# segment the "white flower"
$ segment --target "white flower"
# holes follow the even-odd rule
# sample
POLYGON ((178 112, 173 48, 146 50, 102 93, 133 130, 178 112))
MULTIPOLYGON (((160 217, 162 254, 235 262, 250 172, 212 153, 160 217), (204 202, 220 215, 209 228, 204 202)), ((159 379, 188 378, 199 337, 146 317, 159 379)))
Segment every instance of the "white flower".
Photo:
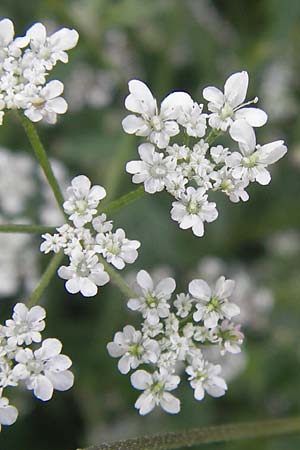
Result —
MULTIPOLYGON (((249 184, 249 180, 245 179, 239 180, 233 177, 232 170, 229 166, 225 166, 217 171, 213 171, 210 175, 211 180, 213 180, 213 190, 220 190, 226 194, 232 202, 236 203, 241 200, 245 202, 249 199, 249 195, 245 189, 249 184)), ((230 158, 228 156, 227 160, 230 158)))
POLYGON ((127 109, 140 115, 132 114, 123 119, 122 124, 125 132, 146 137, 159 148, 166 148, 169 143, 170 137, 177 135, 180 131, 176 120, 183 106, 192 102, 191 97, 186 92, 174 92, 167 96, 162 102, 160 112, 158 110, 157 103, 148 87, 142 82, 138 80, 132 80, 128 83, 130 92, 125 101, 125 105, 127 109))
POLYGON ((113 342, 108 343, 107 350, 112 357, 121 357, 118 363, 118 369, 123 374, 127 374, 131 369, 136 369, 141 363, 156 363, 160 351, 160 347, 157 341, 148 338, 144 339, 141 332, 136 330, 132 326, 128 325, 123 328, 123 332, 118 332, 115 334, 113 342))
POLYGON ((225 394, 227 387, 225 380, 219 376, 222 369, 220 365, 215 365, 201 359, 194 358, 191 365, 186 368, 186 371, 189 376, 188 380, 190 381, 191 386, 194 390, 194 396, 196 400, 202 400, 205 395, 205 391, 210 395, 214 397, 219 397, 225 394))
POLYGON ((207 201, 207 196, 204 188, 200 188, 196 189, 191 186, 187 188, 186 193, 181 196, 180 200, 172 203, 171 218, 178 222, 181 229, 185 229, 192 228, 193 233, 197 236, 201 237, 204 233, 204 222, 212 222, 217 218, 218 214, 215 203, 207 201))
POLYGON ((180 381, 180 377, 175 375, 169 374, 166 369, 162 368, 160 372, 156 371, 152 375, 144 370, 139 370, 131 375, 131 382, 134 388, 144 391, 136 401, 135 406, 139 411, 140 415, 145 415, 152 411, 156 405, 160 405, 167 413, 175 414, 180 411, 180 401, 169 392, 177 388, 180 381))
POLYGON ((188 183, 188 179, 178 171, 179 172, 175 172, 168 174, 165 180, 165 186, 167 191, 176 198, 180 198, 183 193, 184 195, 186 188, 186 184, 188 183))
POLYGON ((131 161, 126 164, 126 171, 131 174, 135 174, 132 178, 133 183, 144 183, 145 191, 152 194, 164 190, 167 175, 175 171, 176 165, 176 161, 170 157, 164 157, 164 153, 159 153, 155 151, 155 145, 148 143, 146 143, 139 146, 138 150, 141 160, 135 161, 131 161))
POLYGON ((40 246, 40 251, 46 254, 50 252, 58 253, 61 249, 65 247, 67 241, 65 236, 60 234, 56 233, 53 235, 47 233, 42 235, 42 237, 44 240, 40 246))
POLYGON ((154 285, 151 276, 144 270, 140 270, 137 275, 137 282, 142 291, 142 296, 130 299, 127 304, 131 310, 142 312, 143 317, 147 319, 152 326, 159 322, 159 318, 164 318, 168 316, 170 306, 168 302, 176 286, 175 280, 169 277, 160 281, 156 287, 154 285))
POLYGON ((42 23, 36 23, 27 30, 26 35, 30 41, 30 46, 35 58, 41 59, 47 70, 51 70, 54 65, 59 61, 66 63, 68 62, 68 56, 66 51, 74 48, 77 44, 79 36, 76 30, 72 29, 63 28, 55 32, 51 36, 47 37, 46 29, 42 23))
POLYGON ((12 425, 17 420, 18 414, 18 409, 11 405, 9 405, 9 401, 8 399, 4 397, 0 397, 0 432, 1 430, 1 426, 4 425, 12 425))
POLYGON ((228 156, 226 163, 232 168, 232 176, 236 179, 242 180, 246 182, 255 181, 262 185, 267 185, 271 180, 271 176, 266 168, 267 166, 276 162, 286 154, 287 149, 282 140, 269 143, 262 146, 256 145, 256 138, 253 130, 244 120, 238 120, 233 125, 231 130, 232 138, 238 142, 241 153, 235 152, 228 156))
POLYGON ((70 258, 70 266, 61 266, 58 270, 58 275, 67 281, 65 285, 67 291, 73 294, 80 292, 83 296, 88 297, 95 296, 98 290, 96 286, 102 286, 109 282, 109 275, 104 270, 103 264, 99 263, 97 255, 92 250, 82 251, 75 249, 70 258))
POLYGON ((224 88, 224 93, 217 88, 212 86, 206 87, 203 91, 204 98, 209 101, 208 108, 212 113, 209 117, 209 123, 211 127, 220 130, 225 131, 232 125, 235 120, 242 119, 246 121, 251 127, 259 127, 264 125, 267 120, 267 116, 265 112, 257 108, 250 108, 244 107, 250 103, 256 103, 257 97, 253 102, 243 103, 246 97, 248 86, 249 77, 247 71, 243 71, 232 74, 225 83, 224 88))
POLYGON ((224 276, 221 276, 217 281, 214 290, 212 291, 208 284, 204 280, 196 279, 189 283, 189 292, 197 302, 195 306, 197 310, 193 315, 194 320, 197 322, 204 320, 204 325, 208 328, 213 328, 217 326, 219 319, 227 318, 230 319, 240 313, 240 308, 235 304, 228 301, 228 299, 232 294, 235 284, 233 280, 226 280, 224 276))
POLYGON ((182 111, 179 115, 177 120, 179 124, 186 128, 186 132, 189 136, 196 137, 204 137, 206 130, 206 122, 207 114, 202 113, 203 109, 203 105, 192 101, 186 104, 182 109, 182 111))
POLYGON ((27 92, 17 95, 18 102, 23 102, 27 105, 24 108, 24 113, 32 122, 37 122, 43 119, 50 124, 56 123, 57 118, 57 114, 64 114, 67 110, 67 103, 61 95, 63 93, 64 87, 63 83, 57 80, 52 80, 43 87, 41 88, 37 88, 32 92, 27 92))
POLYGON ((91 182, 85 175, 79 175, 72 180, 72 186, 67 189, 68 200, 64 202, 63 206, 65 211, 70 217, 76 227, 81 227, 92 220, 93 215, 97 214, 97 209, 100 200, 102 200, 106 195, 105 189, 101 186, 95 185, 91 188, 91 182))
POLYGON ((240 347, 243 342, 244 336, 240 329, 240 325, 227 321, 229 320, 224 320, 217 329, 211 331, 216 334, 217 341, 221 346, 221 354, 225 354, 226 351, 230 353, 236 354, 242 352, 240 347))
POLYGON ((167 146, 166 150, 169 156, 173 157, 176 161, 181 160, 187 159, 188 155, 189 157, 190 149, 186 146, 184 145, 180 146, 176 143, 171 146, 167 146))
POLYGON ((97 234, 96 239, 97 245, 97 252, 101 253, 108 262, 118 269, 122 270, 125 266, 125 263, 133 263, 137 259, 138 255, 137 249, 141 246, 140 242, 136 240, 130 240, 126 238, 124 230, 120 228, 115 231, 114 233, 110 232, 105 234, 97 234))
POLYGON ((29 345, 33 342, 41 342, 41 336, 40 332, 45 329, 45 324, 44 320, 46 316, 46 310, 38 305, 28 309, 26 305, 22 303, 18 303, 14 306, 12 319, 6 320, 4 330, 5 335, 7 338, 8 345, 20 345, 24 344, 29 345))
POLYGON ((59 340, 50 338, 43 341, 41 347, 33 353, 31 349, 26 348, 18 351, 15 358, 17 362, 16 370, 25 380, 26 385, 29 390, 33 390, 35 396, 41 400, 46 401, 52 397, 54 389, 61 391, 69 390, 73 385, 74 379, 73 373, 68 370, 72 364, 70 358, 65 355, 61 355, 62 344, 59 340))
POLYGON ((176 296, 176 300, 174 302, 174 306, 176 307, 177 311, 177 315, 182 318, 183 318, 187 317, 190 312, 192 308, 193 303, 193 299, 188 295, 190 294, 181 293, 176 296))
POLYGON ((92 221, 93 229, 99 233, 106 233, 112 231, 113 226, 111 220, 109 221, 106 220, 107 218, 106 214, 103 213, 93 219, 92 221))

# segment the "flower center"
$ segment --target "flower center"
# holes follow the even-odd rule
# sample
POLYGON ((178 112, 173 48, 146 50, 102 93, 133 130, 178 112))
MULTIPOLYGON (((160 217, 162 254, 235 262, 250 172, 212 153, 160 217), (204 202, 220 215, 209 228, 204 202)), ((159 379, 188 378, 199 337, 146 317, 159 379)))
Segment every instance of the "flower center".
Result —
POLYGON ((256 162, 257 158, 255 153, 248 157, 244 157, 242 160, 242 165, 247 168, 253 168, 256 164, 256 162))
POLYGON ((152 177, 157 178, 163 178, 166 176, 167 172, 165 166, 160 164, 156 164, 158 165, 153 165, 150 170, 150 173, 152 177))
POLYGON ((227 118, 232 116, 234 112, 231 106, 227 103, 225 103, 225 104, 221 110, 220 116, 224 121, 227 118))
POLYGON ((86 200, 82 199, 75 201, 76 212, 80 213, 80 214, 85 212, 88 206, 88 202, 86 200))
POLYGON ((158 302, 157 298, 153 296, 149 293, 148 293, 146 297, 146 301, 147 305, 151 308, 155 308, 157 306, 158 302))
POLYGON ((78 264, 77 269, 77 273, 79 277, 87 278, 90 272, 90 271, 86 262, 87 261, 82 261, 78 264))
POLYGON ((189 214, 198 214, 199 210, 200 210, 200 206, 198 202, 194 200, 190 200, 186 208, 189 214))
POLYGON ((162 130, 162 122, 159 116, 155 115, 151 118, 151 125, 154 130, 159 132, 160 131, 162 130))

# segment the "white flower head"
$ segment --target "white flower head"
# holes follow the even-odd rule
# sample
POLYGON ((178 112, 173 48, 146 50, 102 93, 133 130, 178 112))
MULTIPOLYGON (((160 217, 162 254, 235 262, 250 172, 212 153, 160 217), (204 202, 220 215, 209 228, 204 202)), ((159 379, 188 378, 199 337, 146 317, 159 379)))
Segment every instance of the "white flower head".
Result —
POLYGON ((149 273, 144 270, 140 270, 137 275, 137 282, 142 291, 142 295, 139 297, 130 299, 128 302, 128 307, 132 310, 141 312, 143 316, 152 325, 159 323, 160 318, 164 318, 168 317, 170 305, 168 302, 176 286, 175 280, 169 277, 162 280, 155 286, 149 273))
POLYGON ((31 121, 36 122, 41 121, 42 119, 51 124, 57 123, 57 114, 64 114, 67 110, 68 106, 66 100, 60 95, 63 93, 64 87, 63 83, 58 80, 52 80, 43 87, 42 88, 38 87, 33 90, 31 89, 15 97, 20 104, 24 103, 24 113, 31 121))
POLYGON ((217 326, 219 320, 225 318, 231 319, 233 317, 239 314, 240 308, 235 304, 229 301, 228 299, 232 294, 235 284, 233 280, 226 280, 224 276, 221 276, 217 281, 213 291, 204 280, 196 279, 189 283, 189 291, 191 295, 197 302, 195 305, 197 311, 193 313, 193 317, 196 322, 203 320, 206 328, 213 328, 217 326))
POLYGON ((206 391, 210 395, 214 397, 219 397, 225 394, 227 389, 227 385, 224 379, 219 376, 221 370, 221 366, 212 364, 202 359, 194 358, 192 364, 186 368, 186 371, 189 376, 188 380, 189 379, 191 386, 194 390, 194 396, 196 400, 203 400, 206 391))
POLYGON ((277 141, 261 146, 256 144, 256 138, 253 129, 243 120, 237 120, 232 126, 231 132, 232 138, 238 142, 241 153, 237 152, 232 153, 226 160, 228 166, 232 168, 232 175, 235 179, 242 180, 246 182, 255 181, 262 185, 267 185, 271 180, 271 176, 266 167, 276 162, 286 154, 287 149, 282 140, 277 141))
POLYGON ((191 101, 192 102, 186 104, 181 108, 182 110, 177 120, 179 124, 183 126, 186 130, 187 135, 193 137, 204 137, 206 130, 206 124, 207 114, 203 114, 203 104, 199 104, 195 102, 191 101))
POLYGON ((33 390, 35 396, 42 401, 48 401, 52 397, 54 389, 61 391, 69 390, 73 385, 74 379, 72 372, 68 370, 72 364, 70 358, 61 354, 62 344, 58 339, 49 338, 43 341, 41 347, 33 353, 30 348, 23 349, 18 351, 15 358, 17 362, 16 370, 25 381, 26 386, 29 390, 33 390))
POLYGON ((102 286, 109 282, 109 275, 105 272, 103 264, 99 263, 97 256, 93 250, 81 251, 76 248, 70 257, 70 266, 61 266, 58 270, 58 275, 63 279, 67 280, 65 286, 68 292, 74 294, 79 292, 86 297, 91 297, 96 295, 98 291, 98 286, 102 286))
POLYGON ((123 374, 127 374, 131 369, 136 369, 141 363, 156 363, 157 361, 160 350, 160 346, 155 340, 147 338, 145 339, 140 331, 135 330, 132 326, 128 325, 123 328, 123 332, 118 332, 115 334, 113 342, 108 343, 107 347, 109 354, 113 357, 121 357, 118 363, 118 369, 123 374))
POLYGON ((120 270, 124 268, 126 263, 133 263, 137 259, 138 255, 137 249, 141 246, 140 242, 136 240, 130 240, 126 238, 124 230, 120 228, 113 233, 111 232, 104 234, 101 233, 96 236, 97 248, 96 246, 97 251, 103 255, 105 259, 115 267, 120 270))
POLYGON ((91 182, 85 175, 79 175, 72 180, 71 186, 67 190, 68 200, 65 201, 63 205, 65 211, 70 217, 76 227, 82 227, 87 223, 92 221, 93 216, 97 213, 97 208, 100 202, 106 195, 105 189, 101 186, 95 185, 91 187, 91 182))
POLYGON ((18 303, 14 306, 12 319, 6 320, 4 330, 5 335, 7 338, 8 345, 29 345, 33 342, 41 342, 41 334, 40 332, 44 330, 46 313, 45 309, 40 306, 35 306, 29 309, 28 309, 26 305, 22 303, 18 303))
POLYGON ((134 175, 132 178, 133 183, 144 183, 145 191, 152 194, 163 190, 166 183, 167 176, 175 171, 176 165, 176 161, 169 156, 165 157, 163 153, 159 153, 155 151, 155 145, 148 143, 144 143, 139 146, 138 150, 141 160, 131 161, 126 164, 126 171, 129 173, 134 175))
POLYGON ((178 201, 172 203, 171 218, 178 222, 181 229, 186 229, 191 228, 194 234, 199 237, 203 236, 204 232, 204 222, 212 222, 217 218, 218 214, 215 202, 208 202, 205 189, 201 187, 197 189, 189 186, 186 191, 178 201))
POLYGON ((128 110, 137 113, 128 116, 121 122, 125 132, 139 136, 147 137, 153 144, 162 149, 167 147, 171 137, 179 133, 179 127, 176 121, 180 112, 182 107, 192 102, 191 96, 184 92, 174 92, 169 95, 162 101, 160 111, 158 110, 157 103, 148 87, 142 81, 136 80, 132 80, 128 83, 130 92, 125 101, 125 105, 128 110))
POLYGON ((243 71, 232 74, 226 81, 224 87, 224 93, 216 87, 208 86, 203 91, 203 95, 206 100, 209 101, 208 108, 212 113, 209 117, 209 123, 211 127, 219 130, 226 131, 236 120, 243 119, 252 127, 259 127, 264 125, 267 120, 267 114, 259 108, 251 108, 245 107, 251 103, 256 103, 258 99, 256 98, 251 102, 244 103, 247 92, 249 79, 247 71, 243 71))
POLYGON ((168 392, 176 389, 180 381, 180 377, 169 373, 165 368, 161 368, 161 370, 153 373, 152 375, 144 370, 138 370, 131 375, 131 382, 134 388, 144 391, 136 401, 135 406, 139 411, 140 415, 145 415, 152 411, 156 405, 160 405, 165 411, 171 414, 177 414, 180 410, 180 401, 173 395, 168 392))

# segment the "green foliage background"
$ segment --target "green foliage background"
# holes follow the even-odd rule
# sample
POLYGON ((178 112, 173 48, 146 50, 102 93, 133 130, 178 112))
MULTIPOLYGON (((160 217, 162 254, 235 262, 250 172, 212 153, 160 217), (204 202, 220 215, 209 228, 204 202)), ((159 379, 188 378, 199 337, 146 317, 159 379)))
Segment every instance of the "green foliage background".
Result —
MULTIPOLYGON (((128 323, 134 323, 139 319, 127 311, 124 299, 115 287, 105 286, 96 298, 88 299, 65 294, 62 280, 54 279, 43 300, 48 312, 47 336, 57 336, 64 344, 64 350, 73 360, 76 383, 71 392, 57 393, 47 405, 32 398, 29 392, 16 394, 11 390, 20 411, 18 422, 12 427, 4 429, 0 437, 0 450, 72 450, 80 446, 143 434, 238 421, 300 414, 300 331, 300 268, 299 253, 283 256, 271 255, 265 242, 275 232, 299 228, 300 167, 295 164, 300 146, 299 120, 300 4, 299 0, 214 0, 79 0, 1 0, 0 16, 11 18, 16 25, 16 33, 20 35, 35 21, 52 21, 60 26, 75 27, 81 35, 78 47, 70 53, 70 64, 56 69, 54 75, 66 84, 82 60, 96 68, 116 70, 118 81, 112 101, 107 107, 99 109, 86 108, 63 116, 54 127, 38 126, 50 155, 64 162, 72 177, 83 172, 95 182, 105 186, 111 200, 132 189, 130 177, 124 170, 125 161, 136 158, 137 139, 123 133, 120 122, 125 113, 123 100, 127 92, 128 73, 147 82, 158 99, 173 90, 186 90, 201 102, 201 88, 209 84, 221 86, 229 74, 244 69, 250 73, 249 99, 259 94, 265 71, 275 62, 287 64, 293 75, 289 87, 294 104, 293 112, 270 120, 265 129, 257 131, 259 143, 284 138, 289 145, 289 155, 275 167, 271 184, 267 187, 253 186, 249 188, 250 200, 246 203, 233 204, 218 195, 219 219, 206 227, 205 237, 199 240, 190 232, 181 231, 169 217, 170 199, 166 194, 145 197, 114 215, 116 225, 124 227, 129 237, 142 241, 140 256, 133 269, 149 269, 161 265, 171 265, 182 288, 186 285, 188 272, 194 269, 201 257, 208 255, 220 256, 230 263, 237 260, 260 272, 266 284, 273 289, 276 302, 267 327, 259 332, 245 330, 248 364, 242 375, 232 382, 225 397, 217 400, 209 398, 197 403, 187 385, 181 387, 182 412, 176 417, 156 412, 142 419, 132 406, 138 394, 130 386, 129 378, 118 373, 115 362, 106 353, 106 344, 116 331, 128 323), (121 31, 133 56, 134 63, 131 67, 114 64, 104 49, 105 39, 111 30, 121 31)), ((206 446, 213 449, 268 450, 300 448, 300 436, 206 446)), ((14 150, 23 149, 31 152, 26 138, 12 115, 8 115, 0 131, 0 145, 14 150)), ((11 306, 23 296, 0 302, 0 312, 3 319, 10 315, 11 306)), ((45 266, 48 260, 46 256, 41 256, 41 265, 45 266)), ((284 106, 278 102, 278 112, 284 106)))

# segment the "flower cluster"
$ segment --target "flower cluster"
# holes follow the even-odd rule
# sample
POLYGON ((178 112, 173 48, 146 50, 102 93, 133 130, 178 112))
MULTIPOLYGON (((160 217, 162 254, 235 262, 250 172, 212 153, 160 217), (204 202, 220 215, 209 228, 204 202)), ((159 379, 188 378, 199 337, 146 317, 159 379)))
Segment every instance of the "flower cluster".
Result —
POLYGON ((45 321, 46 313, 45 309, 39 306, 35 306, 29 309, 24 303, 18 303, 14 306, 12 318, 5 321, 5 325, 0 325, 0 430, 2 425, 11 425, 16 421, 18 414, 17 408, 11 405, 6 397, 3 397, 3 390, 8 387, 13 387, 23 384, 28 390, 32 390, 34 395, 39 399, 43 401, 47 401, 51 399, 54 390, 64 391, 69 389, 73 386, 74 378, 72 373, 69 369, 72 363, 69 357, 61 354, 62 346, 61 342, 55 338, 49 338, 42 341, 41 333, 45 327, 45 321), (35 344, 39 344, 38 348, 35 344))
POLYGON ((76 46, 78 39, 78 32, 72 29, 63 28, 48 36, 44 25, 40 23, 33 24, 22 37, 15 37, 14 26, 11 20, 5 18, 0 21, 0 123, 2 123, 4 115, 6 109, 23 109, 26 116, 35 123, 43 119, 49 123, 56 123, 57 114, 64 114, 67 109, 67 102, 61 96, 64 89, 63 83, 57 80, 47 81, 47 77, 49 73, 59 61, 64 63, 68 63, 68 56, 66 52, 76 46))
POLYGON ((116 268, 120 270, 124 268, 126 263, 132 264, 138 257, 137 249, 141 246, 138 240, 130 240, 126 238, 124 230, 119 228, 114 232, 112 221, 108 221, 104 213, 99 215, 97 210, 99 203, 106 195, 105 189, 101 186, 96 185, 91 187, 91 182, 85 175, 79 175, 73 179, 71 185, 67 190, 68 199, 63 204, 64 210, 73 225, 65 224, 57 229, 58 233, 52 235, 48 233, 43 235, 44 240, 40 248, 42 252, 47 253, 51 251, 57 253, 62 249, 69 258, 70 266, 61 266, 58 271, 58 275, 66 280, 66 289, 71 293, 80 293, 86 297, 96 296, 98 290, 98 286, 102 286, 109 282, 109 276, 101 262, 102 257, 116 268))
POLYGON ((207 393, 214 397, 223 396, 227 388, 226 382, 220 375, 222 365, 210 363, 205 356, 205 348, 215 346, 221 355, 228 353, 239 353, 244 338, 239 326, 231 320, 239 314, 239 307, 229 300, 234 288, 234 281, 221 276, 213 289, 202 279, 195 279, 189 283, 189 292, 177 294, 173 302, 169 302, 176 287, 175 281, 172 277, 164 278, 155 286, 151 277, 144 269, 137 273, 137 282, 141 293, 128 301, 129 309, 140 312, 144 320, 140 331, 131 326, 125 326, 122 332, 116 332, 113 342, 107 345, 110 356, 119 358, 118 367, 122 374, 127 374, 131 369, 135 370, 141 365, 149 364, 151 372, 139 369, 131 375, 131 384, 137 389, 144 391, 134 404, 142 416, 148 413, 158 404, 166 411, 174 415, 180 411, 180 402, 171 392, 180 384, 180 373, 184 368, 191 386, 194 390, 194 398, 201 401, 207 393))
POLYGON ((172 203, 171 218, 179 223, 181 229, 191 229, 196 236, 204 236, 204 223, 214 221, 218 215, 215 202, 209 202, 208 191, 220 191, 226 194, 232 202, 246 201, 250 198, 246 190, 251 181, 264 185, 269 184, 271 176, 267 168, 285 155, 288 150, 281 139, 261 146, 257 144, 254 128, 263 126, 267 120, 267 114, 260 109, 247 105, 257 102, 257 98, 244 104, 248 86, 248 74, 244 71, 231 75, 225 83, 224 92, 212 86, 203 89, 203 98, 208 101, 207 108, 209 112, 203 112, 204 105, 194 101, 187 92, 173 92, 162 101, 160 108, 148 87, 138 79, 129 81, 129 93, 125 101, 126 108, 133 113, 124 118, 122 124, 125 132, 146 138, 147 142, 141 144, 138 149, 140 160, 127 162, 126 171, 133 175, 132 183, 144 183, 145 191, 152 194, 166 189, 176 200, 172 203), (233 150, 220 144, 211 145, 216 138, 227 131, 234 143, 233 150), (177 136, 176 141, 172 141, 173 136, 177 136))

